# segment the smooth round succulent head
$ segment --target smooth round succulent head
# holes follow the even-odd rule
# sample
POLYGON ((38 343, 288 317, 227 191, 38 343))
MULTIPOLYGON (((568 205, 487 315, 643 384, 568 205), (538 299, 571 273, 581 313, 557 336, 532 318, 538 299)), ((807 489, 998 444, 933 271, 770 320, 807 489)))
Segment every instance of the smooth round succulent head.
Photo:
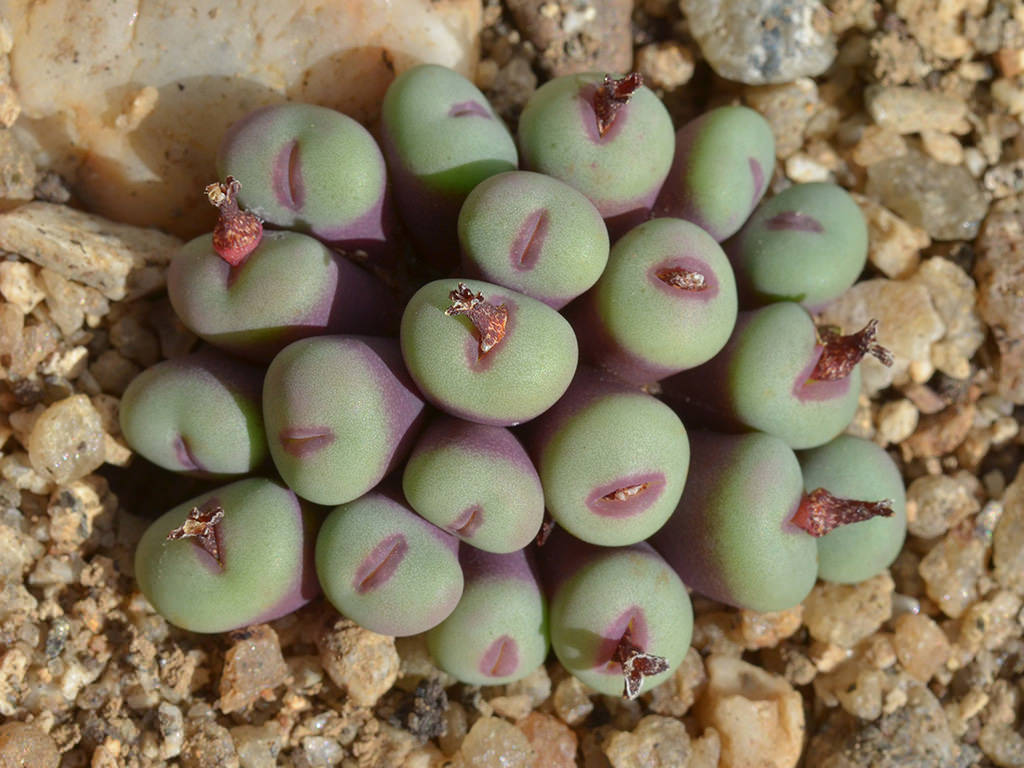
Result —
POLYGON ((679 374, 663 382, 668 398, 686 409, 693 401, 714 414, 718 428, 739 427, 760 430, 781 438, 792 448, 807 448, 824 444, 842 432, 854 417, 860 388, 860 368, 855 364, 849 373, 835 379, 823 380, 819 365, 828 348, 822 344, 811 317, 803 307, 791 302, 780 302, 755 311, 740 312, 733 335, 720 353, 704 366, 679 374))
POLYGON ((890 516, 879 516, 838 527, 817 539, 819 577, 828 581, 854 583, 870 578, 888 567, 901 551, 907 529, 905 489, 899 469, 884 449, 870 441, 849 435, 841 435, 825 445, 798 453, 806 493, 821 488, 840 498, 868 502, 888 500, 892 502, 890 516))
POLYGON ((470 421, 507 426, 530 420, 549 408, 566 391, 576 367, 578 355, 576 339, 569 323, 551 307, 525 295, 482 281, 438 280, 423 286, 407 304, 401 323, 401 349, 408 371, 428 401, 450 414, 470 421))
POLYGON ((372 248, 381 246, 387 235, 387 212, 385 208, 386 172, 383 156, 371 134, 354 119, 329 108, 308 104, 286 103, 260 108, 231 126, 223 140, 216 161, 221 178, 230 175, 240 182, 239 200, 242 206, 274 225, 303 231, 348 248, 372 248))
POLYGON ((633 646, 666 662, 663 672, 643 676, 638 693, 646 692, 668 679, 684 658, 690 643, 693 619, 692 608, 685 586, 669 565, 645 541, 626 547, 594 547, 556 531, 540 553, 542 573, 550 598, 549 617, 552 648, 563 666, 587 685, 606 695, 621 696, 624 691, 623 664, 614 659, 625 634, 633 646))
POLYGON ((531 447, 540 476, 548 511, 557 523, 578 539, 603 546, 619 546, 641 541, 655 532, 669 518, 679 499, 688 474, 689 450, 686 429, 672 410, 660 400, 594 370, 583 367, 561 401, 531 425, 531 447))
POLYGON ((408 70, 397 77, 388 88, 381 109, 381 132, 382 146, 394 186, 394 193, 399 213, 416 242, 420 254, 439 265, 452 266, 458 260, 456 225, 459 209, 468 193, 478 184, 490 176, 515 169, 518 164, 518 154, 513 138, 484 95, 466 77, 439 65, 425 64, 408 70))
POLYGON ((250 359, 266 361, 295 339, 327 333, 385 333, 393 330, 396 315, 393 298, 380 281, 310 237, 294 232, 265 232, 259 246, 238 266, 231 266, 215 252, 209 234, 191 240, 172 258, 167 277, 169 299, 180 320, 193 332, 216 347, 250 359))
POLYGON ((302 497, 324 505, 346 503, 368 492, 407 455, 424 416, 425 405, 404 370, 395 339, 347 336, 325 336, 294 342, 275 357, 266 374, 263 396, 263 407, 271 456, 284 481, 302 497))
POLYGON ((682 218, 697 224, 720 242, 739 230, 766 191, 774 169, 775 159, 774 137, 766 120, 753 110, 743 106, 725 106, 707 112, 681 127, 676 134, 674 159, 654 207, 654 215, 682 218))
POLYGON ((262 416, 261 395, 264 371, 258 367, 209 350, 162 362, 145 370, 131 382, 121 399, 119 417, 122 434, 136 452, 164 469, 208 476, 239 475, 255 470, 267 458, 267 445, 262 416))
POLYGON ((418 439, 405 466, 402 480, 405 497, 412 508, 428 520, 474 547, 490 552, 507 553, 526 547, 538 533, 544 515, 544 496, 537 473, 524 448, 511 432, 502 427, 474 423, 439 415, 418 439))
POLYGON ((442 669, 464 683, 475 685, 500 685, 523 678, 543 663, 548 651, 548 623, 546 602, 532 558, 523 549, 505 554, 494 554, 463 546, 459 557, 465 580, 463 594, 454 611, 442 622, 427 633, 426 640, 432 657, 442 669))
POLYGON ((607 268, 588 296, 579 304, 573 319, 584 356, 629 382, 644 384, 702 364, 719 352, 728 340, 735 324, 737 312, 736 286, 729 262, 719 245, 695 224, 678 219, 664 218, 645 222, 624 235, 612 249, 607 268))
POLYGON ((777 301, 796 301, 812 309, 835 299, 854 283, 866 264, 868 245, 867 226, 859 207, 844 189, 832 183, 810 183, 795 185, 763 202, 735 237, 726 246, 734 266, 744 305, 751 306, 777 301))
POLYGON ((523 110, 518 127, 518 139, 525 167, 557 178, 576 188, 593 202, 614 233, 624 231, 645 218, 669 170, 673 151, 673 130, 670 116, 658 97, 640 82, 636 74, 617 80, 597 73, 567 75, 550 80, 533 93, 523 110))
POLYGON ((388 495, 372 492, 332 510, 325 520, 316 541, 316 570, 326 597, 337 610, 367 629, 380 634, 402 636, 424 632, 444 620, 455 609, 463 590, 463 574, 458 561, 458 540, 437 528, 388 495))
POLYGON ((526 171, 512 171, 491 177, 474 188, 460 210, 458 228, 462 265, 467 273, 536 298, 557 310, 592 286, 605 268, 609 251, 608 233, 600 214, 586 197, 570 186, 550 176, 526 171))
POLYGON ((319 592, 313 561, 317 516, 302 505, 294 493, 275 481, 254 477, 226 485, 180 504, 153 522, 140 539, 134 559, 135 575, 139 588, 156 610, 174 625, 196 632, 222 632, 278 618, 308 602, 319 592))
POLYGON ((817 551, 815 539, 790 521, 802 501, 803 482, 795 454, 782 440, 765 434, 725 435, 694 431, 691 436, 693 463, 679 506, 664 527, 651 538, 654 545, 690 588, 717 601, 756 611, 785 610, 801 602, 813 586, 817 575, 817 551))

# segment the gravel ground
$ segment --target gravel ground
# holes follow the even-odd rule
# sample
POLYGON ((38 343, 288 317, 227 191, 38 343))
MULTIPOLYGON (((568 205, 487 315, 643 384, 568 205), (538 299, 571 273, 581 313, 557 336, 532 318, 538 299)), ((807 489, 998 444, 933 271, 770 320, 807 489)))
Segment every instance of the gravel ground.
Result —
MULTIPOLYGON (((148 519, 199 487, 151 470, 128 449, 116 426, 119 396, 142 368, 190 350, 197 340, 177 321, 159 287, 174 237, 111 223, 70 207, 63 179, 36 167, 10 131, 0 128, 0 201, 34 200, 0 216, 0 768, 12 766, 381 767, 793 768, 1024 766, 1024 432, 1024 6, 1009 0, 785 0, 487 0, 478 82, 511 123, 539 81, 576 69, 640 70, 680 123, 716 104, 743 103, 762 112, 776 132, 779 158, 772 186, 832 179, 854 193, 870 225, 869 266, 860 283, 822 312, 823 320, 854 328, 871 316, 880 319, 879 339, 897 358, 890 370, 866 362, 861 408, 849 431, 887 447, 907 479, 910 537, 892 569, 855 587, 820 583, 802 605, 782 613, 756 614, 697 599, 693 648, 671 681, 633 703, 594 694, 552 662, 519 683, 492 689, 458 685, 430 663, 421 637, 395 640, 364 631, 318 601, 290 617, 223 636, 197 636, 168 626, 136 591, 131 553, 148 519)), ((17 115, 17 98, 0 65, 0 125, 9 126, 17 115)))

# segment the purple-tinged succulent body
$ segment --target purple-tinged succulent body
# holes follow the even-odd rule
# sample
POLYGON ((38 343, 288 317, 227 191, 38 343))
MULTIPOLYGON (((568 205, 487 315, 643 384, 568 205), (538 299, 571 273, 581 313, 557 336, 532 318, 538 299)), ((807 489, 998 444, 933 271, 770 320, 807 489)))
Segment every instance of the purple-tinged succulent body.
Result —
POLYGON ((381 257, 390 247, 393 214, 388 200, 386 167, 381 153, 370 133, 352 118, 322 106, 291 103, 260 108, 233 125, 224 137, 218 156, 218 168, 241 181, 240 200, 245 207, 273 225, 301 230, 345 250, 360 249, 381 257))
POLYGON ((537 473, 525 450, 514 435, 505 428, 468 422, 445 416, 438 416, 420 436, 406 464, 403 476, 403 490, 411 507, 431 522, 457 536, 465 543, 490 552, 511 552, 527 546, 537 534, 543 519, 544 497, 537 473))
POLYGON ((681 662, 689 646, 692 630, 692 607, 684 585, 664 560, 645 541, 626 547, 604 548, 583 543, 561 531, 556 531, 541 552, 542 574, 550 602, 550 630, 552 647, 563 666, 586 684, 607 695, 622 695, 624 686, 622 665, 612 659, 627 630, 631 642, 648 653, 662 657, 667 663, 666 670, 643 680, 642 690, 646 691, 664 682, 681 662))
POLYGON ((265 379, 263 405, 271 456, 283 479, 302 497, 323 505, 349 502, 370 490, 407 455, 424 416, 425 405, 405 371, 396 340, 370 337, 327 336, 297 341, 281 352, 270 365, 265 379))
POLYGON ((326 597, 339 611, 369 630, 386 635, 402 636, 420 633, 438 624, 453 611, 463 592, 463 574, 458 561, 458 540, 427 522, 394 498, 377 491, 333 509, 324 522, 316 543, 316 569, 326 597))
POLYGON ((867 226, 858 206, 847 192, 837 185, 828 183, 811 183, 792 186, 762 203, 742 228, 725 246, 734 267, 743 305, 750 306, 785 300, 797 301, 813 310, 836 298, 854 282, 863 269, 867 259, 868 241, 867 226))
POLYGON ((464 200, 475 186, 491 175, 516 169, 518 154, 512 137, 485 97, 469 80, 447 68, 427 64, 408 70, 394 80, 385 95, 381 115, 381 143, 393 183, 397 208, 422 257, 441 268, 452 268, 458 261, 457 218, 464 200))
POLYGON ((196 632, 222 632, 277 618, 297 609, 320 592, 312 559, 318 517, 284 486, 263 478, 250 478, 227 485, 181 504, 154 521, 141 538, 135 555, 135 574, 141 591, 161 615, 177 626, 196 632), (224 511, 212 534, 217 544, 216 559, 195 536, 185 535, 170 541, 168 535, 184 526, 192 510, 216 506, 224 511))
POLYGON ((782 440, 765 434, 723 435, 706 432, 691 433, 693 460, 687 484, 677 509, 663 528, 650 540, 689 587, 717 601, 756 611, 781 611, 796 605, 808 594, 817 576, 817 546, 815 540, 791 521, 803 498, 803 484, 796 456, 782 440))
POLYGON ((426 640, 432 656, 441 668, 462 682, 477 685, 498 685, 521 679, 542 664, 548 650, 547 606, 532 557, 525 548, 505 554, 494 554, 463 546, 459 556, 465 579, 465 587, 459 603, 449 617, 428 632, 426 640))
POLYGON ((618 108, 603 132, 595 100, 604 80, 603 74, 587 73, 562 76, 550 81, 537 90, 524 107, 519 124, 518 137, 524 167, 556 178, 574 187, 590 199, 605 220, 614 238, 646 218, 671 165, 673 146, 671 117, 655 94, 643 85, 632 90, 627 101, 618 108))
POLYGON ((849 435, 841 435, 832 441, 820 447, 798 453, 806 493, 821 487, 838 497, 869 502, 887 500, 891 502, 892 515, 841 526, 817 539, 819 577, 826 580, 845 583, 854 583, 870 578, 888 567, 901 551, 906 534, 906 495, 899 469, 885 451, 873 442, 849 435))
POLYGON ((778 436, 793 448, 809 448, 828 442, 846 428, 855 413, 860 388, 860 371, 858 366, 841 378, 826 380, 815 379, 815 371, 826 347, 821 343, 811 317, 800 305, 781 301, 758 310, 739 313, 736 327, 729 341, 719 354, 703 366, 683 372, 663 382, 666 397, 684 412, 711 419, 716 429, 756 429, 778 436))
POLYGON ((145 370, 130 383, 121 401, 119 416, 122 433, 134 450, 157 465, 169 470, 211 476, 244 474, 257 468, 267 458, 267 446, 262 415, 261 394, 264 372, 262 368, 231 358, 208 349, 188 356, 162 362, 145 370))
POLYGON ((775 144, 771 129, 766 120, 752 109, 738 106, 727 106, 710 111, 681 127, 676 134, 674 160, 654 207, 654 215, 681 218, 697 224, 720 243, 739 230, 767 190, 775 165, 775 144))
POLYGON ((525 171, 513 171, 494 176, 481 183, 469 194, 460 212, 458 226, 463 268, 468 275, 524 293, 558 309, 591 287, 604 269, 608 259, 609 243, 607 230, 599 212, 586 197, 571 186, 549 176, 525 171))
POLYGON ((663 524, 677 504, 686 481, 689 456, 686 428, 668 406, 649 395, 595 369, 581 368, 563 399, 529 426, 530 446, 540 476, 547 508, 556 522, 574 536, 590 543, 608 546, 622 546, 646 539, 663 524))
POLYGON ((453 416, 480 423, 509 426, 532 419, 549 408, 567 389, 577 364, 577 341, 567 321, 549 306, 527 296, 486 282, 442 280, 423 286, 408 303, 401 321, 401 350, 410 374, 428 401, 453 416), (493 345, 484 350, 483 337, 467 313, 452 311, 456 284, 477 295, 495 312, 503 307, 500 332, 490 339, 493 345))
POLYGON ((259 246, 238 266, 233 268, 214 252, 209 235, 200 236, 186 244, 173 259, 168 271, 168 292, 174 310, 187 327, 212 345, 246 358, 267 361, 289 343, 301 338, 329 333, 393 333, 397 313, 393 296, 380 281, 312 238, 293 232, 266 232, 259 246))
POLYGON ((607 268, 592 290, 573 307, 571 316, 584 357, 630 383, 645 384, 702 364, 722 350, 735 324, 737 309, 736 288, 731 268, 719 245, 696 225, 677 219, 662 218, 643 223, 623 236, 612 249, 607 268))

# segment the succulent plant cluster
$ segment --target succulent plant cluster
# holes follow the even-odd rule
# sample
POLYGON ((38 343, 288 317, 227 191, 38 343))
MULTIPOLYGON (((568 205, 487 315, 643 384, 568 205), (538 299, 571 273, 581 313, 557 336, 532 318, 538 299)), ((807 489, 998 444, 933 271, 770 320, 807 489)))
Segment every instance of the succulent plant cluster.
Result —
POLYGON ((599 692, 635 696, 665 679, 686 655, 693 622, 687 587, 726 604, 775 611, 800 603, 818 577, 851 583, 871 576, 896 558, 905 532, 904 488, 892 459, 873 443, 841 435, 856 409, 862 356, 889 357, 874 341, 874 324, 851 333, 816 327, 810 311, 843 293, 865 267, 867 230, 858 208, 841 188, 827 184, 797 184, 762 202, 775 165, 773 135, 758 113, 737 105, 716 109, 674 131, 669 113, 638 76, 572 75, 546 82, 525 106, 515 139, 476 86, 450 70, 426 64, 399 75, 386 94, 377 137, 341 113, 317 106, 289 103, 260 109, 229 129, 218 156, 222 182, 206 190, 222 215, 214 232, 187 243, 171 264, 167 289, 176 312, 209 347, 144 371, 124 393, 122 431, 139 453, 167 470, 235 481, 188 501, 155 520, 139 544, 135 568, 141 590, 166 618, 190 631, 217 632, 285 615, 321 592, 338 610, 372 631, 398 636, 424 632, 436 663, 464 683, 493 684, 516 680, 543 662, 550 645, 565 667, 599 692), (378 277, 402 274, 412 285, 407 295, 378 277))

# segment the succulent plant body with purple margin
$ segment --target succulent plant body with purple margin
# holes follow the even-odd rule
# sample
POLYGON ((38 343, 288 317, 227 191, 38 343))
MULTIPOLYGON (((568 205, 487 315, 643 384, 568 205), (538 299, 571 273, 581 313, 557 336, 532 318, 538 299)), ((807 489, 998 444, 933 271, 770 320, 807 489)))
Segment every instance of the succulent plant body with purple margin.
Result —
POLYGON ((238 481, 178 506, 150 526, 139 545, 135 565, 141 590, 170 621, 195 631, 220 631, 279 616, 312 598, 319 584, 328 603, 372 631, 398 636, 424 632, 437 664, 467 684, 497 684, 521 678, 543 661, 549 646, 567 669, 601 692, 633 697, 666 679, 685 655, 693 624, 687 586, 723 602, 772 611, 801 601, 817 577, 853 582, 889 565, 906 533, 901 480, 884 451, 842 433, 856 408, 861 357, 889 358, 874 330, 818 328, 806 308, 838 295, 864 266, 863 218, 845 191, 826 185, 799 185, 761 203, 774 167, 774 144, 765 120, 745 107, 719 108, 674 132, 667 111, 638 75, 575 74, 543 84, 523 110, 517 145, 482 93, 455 72, 427 65, 400 74, 384 99, 380 150, 362 126, 323 107, 289 104, 259 110, 229 130, 217 162, 228 178, 206 189, 222 214, 215 231, 184 246, 169 270, 168 293, 183 322, 219 351, 162 364, 138 377, 121 403, 124 432, 139 452, 173 471, 252 472, 267 451, 283 482, 257 478, 238 481), (336 251, 366 250, 378 267, 410 252, 426 264, 392 271, 407 278, 404 310, 391 288, 336 251), (874 492, 857 481, 884 476, 885 487, 874 492), (408 241, 389 212, 393 198, 408 241), (270 365, 266 371, 231 354, 270 365))

